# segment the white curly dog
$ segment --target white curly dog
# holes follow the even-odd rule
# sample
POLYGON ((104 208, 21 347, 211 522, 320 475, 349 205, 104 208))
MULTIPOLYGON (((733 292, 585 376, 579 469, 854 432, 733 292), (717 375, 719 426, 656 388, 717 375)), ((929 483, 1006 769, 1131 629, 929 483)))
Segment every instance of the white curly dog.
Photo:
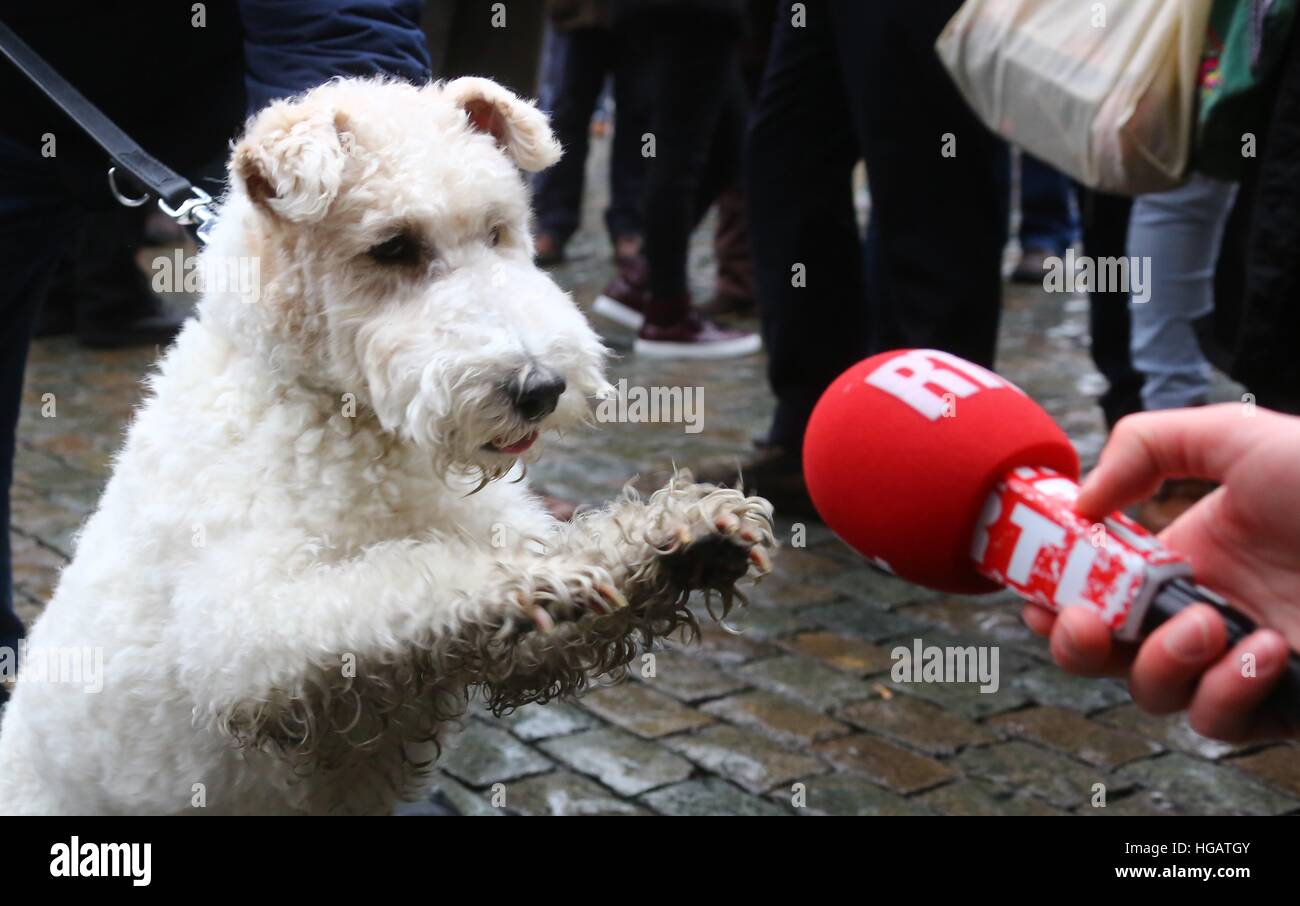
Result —
POLYGON ((102 689, 20 674, 0 731, 0 813, 383 813, 420 791, 442 742, 477 690, 497 711, 581 690, 593 677, 619 672, 641 647, 693 620, 685 602, 692 590, 716 591, 729 608, 737 580, 766 572, 774 544, 768 502, 678 477, 645 501, 632 494, 567 524, 555 521, 521 481, 505 480, 537 456, 543 432, 580 426, 609 386, 602 373, 606 351, 578 308, 531 260, 528 197, 522 174, 554 164, 561 152, 541 112, 489 80, 469 78, 418 87, 373 80, 339 80, 260 112, 233 150, 230 190, 201 266, 255 259, 262 277, 255 292, 209 291, 153 377, 97 511, 86 523, 52 600, 30 635, 28 656, 92 649, 103 654, 102 689))

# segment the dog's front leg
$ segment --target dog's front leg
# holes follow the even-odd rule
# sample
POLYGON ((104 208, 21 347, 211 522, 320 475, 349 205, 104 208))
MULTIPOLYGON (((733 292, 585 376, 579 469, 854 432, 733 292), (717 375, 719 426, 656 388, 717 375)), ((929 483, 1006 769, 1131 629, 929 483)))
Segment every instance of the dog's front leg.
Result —
POLYGON ((319 553, 303 544, 288 550, 272 537, 248 537, 235 548, 215 548, 176 590, 170 643, 179 653, 179 679, 191 698, 196 725, 217 730, 246 749, 273 753, 302 771, 346 767, 364 759, 375 764, 409 744, 432 741, 440 725, 464 712, 467 686, 477 680, 475 657, 486 628, 520 619, 518 602, 500 592, 504 579, 536 566, 537 555, 519 550, 497 550, 470 540, 399 541, 376 544, 354 557, 331 563, 314 562, 319 553))
POLYGON ((692 591, 704 591, 707 600, 716 595, 720 609, 714 616, 725 616, 737 595, 736 583, 747 575, 757 577, 769 571, 773 540, 770 503, 734 490, 692 483, 689 473, 682 473, 646 501, 631 493, 602 510, 585 514, 559 529, 535 564, 518 563, 486 593, 491 600, 516 606, 483 612, 503 617, 503 622, 482 626, 470 658, 494 708, 499 710, 579 690, 593 677, 619 671, 641 650, 694 618, 685 605, 692 591))

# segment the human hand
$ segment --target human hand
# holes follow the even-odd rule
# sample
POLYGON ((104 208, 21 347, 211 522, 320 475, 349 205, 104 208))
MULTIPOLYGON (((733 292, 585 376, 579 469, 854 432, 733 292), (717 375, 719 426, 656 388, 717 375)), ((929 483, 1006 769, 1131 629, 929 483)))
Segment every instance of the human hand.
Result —
POLYGON ((1165 478, 1192 477, 1218 481, 1221 486, 1189 509, 1159 536, 1166 546, 1187 558, 1199 583, 1220 593, 1262 627, 1227 650, 1227 632, 1215 608, 1197 604, 1174 617, 1137 645, 1115 643, 1097 615, 1078 607, 1058 614, 1027 604, 1024 615, 1030 629, 1050 637, 1053 657, 1064 670, 1081 675, 1127 675, 1135 703, 1158 715, 1187 709, 1192 727, 1204 735, 1229 740, 1294 735, 1300 727, 1300 715, 1265 713, 1260 707, 1284 672, 1290 651, 1300 649, 1300 418, 1230 405, 1134 415, 1118 423, 1097 467, 1083 484, 1076 506, 1080 513, 1096 519, 1151 495, 1165 478), (1251 662, 1253 675, 1242 668, 1251 662))

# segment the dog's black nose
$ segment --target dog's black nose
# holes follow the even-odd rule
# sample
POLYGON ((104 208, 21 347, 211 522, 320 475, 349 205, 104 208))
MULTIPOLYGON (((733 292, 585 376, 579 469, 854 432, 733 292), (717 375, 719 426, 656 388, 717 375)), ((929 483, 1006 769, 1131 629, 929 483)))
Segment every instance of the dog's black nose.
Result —
POLYGON ((513 401, 516 411, 524 418, 531 421, 538 421, 551 414, 556 408, 560 397, 566 389, 566 383, 563 378, 550 372, 535 372, 514 388, 513 401))

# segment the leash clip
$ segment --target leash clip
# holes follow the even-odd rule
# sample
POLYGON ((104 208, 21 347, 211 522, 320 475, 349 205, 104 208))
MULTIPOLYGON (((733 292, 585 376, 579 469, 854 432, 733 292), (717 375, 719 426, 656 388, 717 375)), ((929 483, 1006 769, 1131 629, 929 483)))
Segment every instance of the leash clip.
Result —
POLYGON ((212 199, 207 192, 196 186, 191 186, 192 195, 177 207, 173 208, 160 198, 157 203, 161 211, 179 224, 186 226, 192 225, 196 227, 195 234, 199 241, 206 244, 208 240, 210 230, 214 222, 214 215, 211 209, 212 199))

